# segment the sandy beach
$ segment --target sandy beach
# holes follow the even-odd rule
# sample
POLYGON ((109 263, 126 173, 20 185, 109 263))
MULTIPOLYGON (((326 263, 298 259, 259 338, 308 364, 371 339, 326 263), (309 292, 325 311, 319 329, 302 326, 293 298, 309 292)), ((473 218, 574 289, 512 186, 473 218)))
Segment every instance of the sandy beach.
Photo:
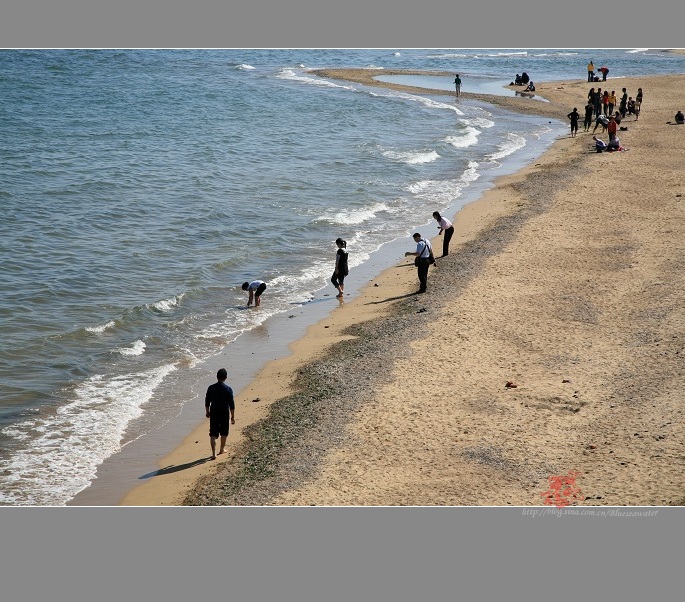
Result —
MULTIPOLYGON (((289 356, 269 363, 237 397, 236 422, 225 453, 214 462, 197 462, 210 453, 205 421, 160 463, 160 473, 124 496, 121 505, 361 505, 535 506, 550 503, 555 493, 572 505, 681 505, 685 503, 683 394, 685 341, 685 210, 683 169, 685 126, 672 125, 674 112, 685 109, 685 76, 610 79, 601 86, 634 94, 642 86, 645 96, 639 120, 627 116, 619 133, 625 152, 595 154, 590 131, 562 137, 533 164, 514 174, 497 179, 494 187, 454 216, 455 231, 449 256, 430 269, 427 295, 417 295, 418 282, 412 260, 404 259, 369 283, 357 297, 342 304, 293 345, 289 356), (572 488, 565 493, 557 485, 565 482, 572 488)), ((463 98, 481 100, 513 110, 564 120, 574 106, 582 113, 590 83, 582 80, 538 83, 536 93, 550 101, 470 94, 464 85, 463 98)), ((370 70, 320 71, 322 76, 414 91, 420 90, 374 82, 370 70)), ((430 234, 436 251, 442 247, 434 229, 430 234)))

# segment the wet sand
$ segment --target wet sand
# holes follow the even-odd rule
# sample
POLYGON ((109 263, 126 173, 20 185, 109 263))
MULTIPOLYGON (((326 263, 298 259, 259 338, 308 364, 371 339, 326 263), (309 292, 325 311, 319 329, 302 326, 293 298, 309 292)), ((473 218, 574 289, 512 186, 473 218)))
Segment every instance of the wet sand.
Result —
MULTIPOLYGON (((498 179, 495 187, 457 213, 450 254, 430 270, 428 294, 417 295, 416 270, 407 258, 369 283, 353 301, 345 302, 293 344, 289 356, 270 362, 241 393, 226 453, 215 462, 196 463, 208 450, 207 424, 202 423, 174 452, 160 461, 160 473, 126 495, 122 505, 541 505, 551 500, 556 486, 566 476, 577 495, 564 501, 578 505, 660 505, 684 503, 683 395, 685 222, 683 162, 685 126, 670 125, 685 91, 685 76, 608 79, 609 90, 626 87, 632 97, 640 85, 646 94, 639 121, 628 115, 619 134, 626 152, 595 154, 590 133, 562 137, 530 167, 498 179), (188 466, 182 470, 163 470, 170 466, 188 466)), ((582 112, 589 84, 582 80, 538 84, 536 93, 551 101, 463 94, 513 110, 564 119, 574 106, 582 112)), ((402 86, 373 83, 369 70, 335 70, 320 75, 417 92, 402 86)))

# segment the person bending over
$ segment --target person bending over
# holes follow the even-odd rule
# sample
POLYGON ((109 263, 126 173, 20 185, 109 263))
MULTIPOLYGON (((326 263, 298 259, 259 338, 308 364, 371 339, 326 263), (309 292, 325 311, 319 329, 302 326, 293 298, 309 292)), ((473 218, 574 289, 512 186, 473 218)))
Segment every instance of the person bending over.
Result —
POLYGON ((435 220, 436 219, 438 223, 439 235, 442 235, 444 231, 443 246, 443 250, 442 257, 446 257, 449 252, 449 244, 452 237, 454 233, 454 228, 452 223, 447 219, 441 216, 439 212, 436 211, 432 214, 435 220))
POLYGON ((261 296, 267 286, 263 281, 259 280, 255 280, 250 283, 246 282, 242 283, 242 290, 247 291, 249 295, 247 306, 251 306, 254 300, 255 307, 259 307, 261 303, 261 296))

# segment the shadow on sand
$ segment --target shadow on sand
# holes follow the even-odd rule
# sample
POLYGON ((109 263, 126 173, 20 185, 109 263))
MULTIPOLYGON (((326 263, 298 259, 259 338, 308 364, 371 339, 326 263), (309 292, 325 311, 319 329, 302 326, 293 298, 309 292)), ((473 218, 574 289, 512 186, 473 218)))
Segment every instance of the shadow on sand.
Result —
POLYGON ((205 463, 212 460, 210 455, 209 457, 203 458, 187 463, 179 465, 171 465, 138 477, 139 480, 151 478, 155 476, 159 476, 173 473, 191 468, 205 463))

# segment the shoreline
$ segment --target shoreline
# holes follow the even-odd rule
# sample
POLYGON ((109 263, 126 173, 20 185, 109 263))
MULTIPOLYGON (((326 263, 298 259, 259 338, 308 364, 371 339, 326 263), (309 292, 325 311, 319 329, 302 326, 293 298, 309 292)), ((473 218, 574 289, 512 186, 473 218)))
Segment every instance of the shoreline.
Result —
MULTIPOLYGON (((571 379, 575 393, 566 400, 564 388, 541 377, 533 389, 529 370, 498 368, 490 365, 490 378, 474 398, 467 378, 449 374, 455 364, 472 376, 480 366, 464 359, 476 350, 481 365, 493 350, 459 321, 459 316, 474 315, 471 327, 483 319, 483 310, 472 305, 458 310, 474 287, 490 286, 489 313, 506 316, 506 297, 498 302, 489 273, 493 262, 515 259, 508 250, 520 240, 531 223, 549 217, 550 208, 572 184, 582 188, 577 172, 596 159, 605 162, 639 154, 617 156, 592 154, 579 138, 561 137, 533 164, 513 174, 497 177, 493 187, 457 213, 451 253, 429 276, 429 294, 421 297, 411 294, 416 287, 415 269, 405 261, 388 269, 363 288, 357 297, 307 329, 305 336, 292 344, 290 356, 270 362, 240 394, 236 429, 229 438, 228 453, 219 463, 159 474, 125 495, 121 505, 235 504, 256 505, 351 504, 356 505, 395 504, 502 505, 506 503, 540 503, 541 497, 531 498, 530 489, 544 490, 547 478, 564 467, 539 453, 540 441, 532 440, 522 423, 543 427, 547 437, 568 428, 568 419, 586 418, 589 409, 575 397, 584 383, 571 379), (457 408, 439 407, 449 417, 433 415, 428 428, 443 431, 447 423, 452 423, 450 454, 433 440, 433 455, 420 461, 422 467, 441 474, 416 484, 416 467, 404 466, 405 447, 397 448, 397 440, 412 441, 412 454, 417 434, 402 432, 407 426, 396 423, 398 415, 423 411, 422 404, 399 399, 393 388, 413 389, 414 383, 406 381, 418 348, 420 357, 432 357, 430 376, 459 381, 444 398, 462 398, 457 408), (503 468, 524 475, 530 485, 508 499, 496 488, 482 488, 482 482, 501 480, 503 468), (518 418, 516 440, 525 441, 538 463, 518 457, 511 445, 512 432, 501 425, 502 415, 518 418), (432 323, 458 323, 454 341, 444 341, 435 349, 432 323), (242 469, 240 484, 253 483, 232 492, 211 482, 242 469), (302 425, 289 423, 288 416, 299 416, 302 423, 316 407, 317 422, 307 426, 307 439, 301 438, 302 425), (244 457, 247 453, 261 472, 258 480, 246 481, 244 457), (474 480, 481 484, 478 495, 458 495, 456 491, 474 480), (470 422, 476 414, 491 432, 507 433, 497 445, 478 422, 470 422), (533 415, 520 416, 522 409, 509 407, 505 396, 516 398, 524 408, 533 408, 533 415), (267 446, 258 447, 279 422, 284 427, 267 446), (502 382, 513 379, 523 381, 515 391, 502 390, 502 382), (279 417, 269 425, 264 419, 270 408, 279 417), (451 363, 439 362, 435 352, 453 357, 451 363), (379 446, 378 435, 392 425, 396 430, 389 431, 379 446), (493 398, 480 409, 475 400, 493 398), (320 388, 325 382, 336 382, 337 388, 320 388), (245 401, 257 398, 264 401, 254 404, 245 401), (272 451, 281 454, 276 463, 272 451), (439 467, 451 467, 448 475, 439 467)), ((536 92, 552 101, 544 104, 523 98, 499 97, 497 103, 507 108, 559 118, 581 102, 566 99, 584 97, 587 81, 542 83, 536 92)), ((197 459, 197 443, 208 448, 205 423, 201 425, 159 465, 182 466, 197 459)), ((500 342, 507 351, 520 356, 521 331, 511 340, 500 342)), ((539 229, 553 251, 563 252, 564 234, 555 238, 539 229)), ((652 78, 621 78, 620 84, 635 87, 652 78)), ((676 502, 683 481, 660 502, 676 502)), ((506 270, 498 276, 503 281, 514 279, 514 290, 523 286, 506 270)), ((590 315, 591 309, 576 299, 574 311, 590 315)), ((429 400, 437 393, 418 373, 429 400)), ((550 334, 532 332, 525 338, 545 340, 550 334)), ((683 76, 657 77, 682 85, 683 76)), ((423 431, 418 440, 432 440, 431 431, 423 431)), ((423 399, 420 387, 408 399, 423 399)), ((608 495, 599 495, 600 503, 612 503, 608 495)), ((594 409, 596 416, 607 411, 604 406, 594 409)), ((584 448, 580 455, 599 455, 584 448)), ((545 285, 544 272, 534 274, 545 285)), ((648 122, 644 113, 639 125, 648 122)))

